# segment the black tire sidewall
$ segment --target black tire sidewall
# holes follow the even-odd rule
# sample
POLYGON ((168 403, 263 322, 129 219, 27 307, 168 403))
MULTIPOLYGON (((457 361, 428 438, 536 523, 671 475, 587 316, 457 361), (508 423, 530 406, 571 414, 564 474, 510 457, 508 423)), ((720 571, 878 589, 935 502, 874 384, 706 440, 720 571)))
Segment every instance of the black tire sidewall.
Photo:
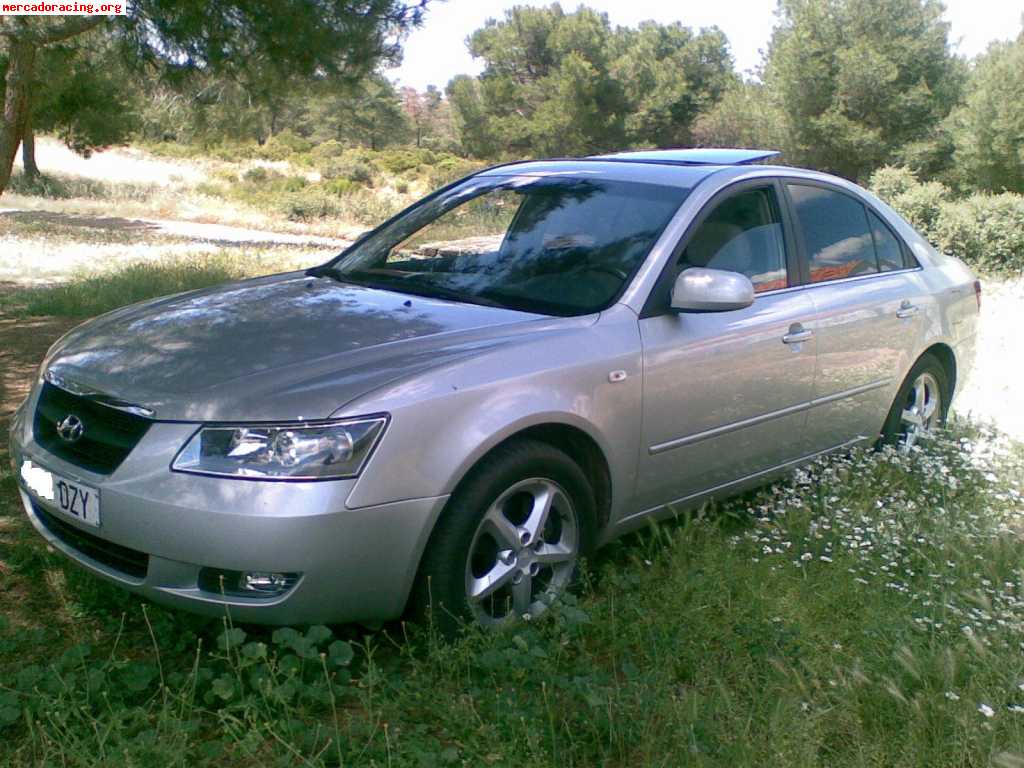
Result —
POLYGON ((579 466, 564 452, 548 444, 530 440, 523 440, 497 448, 468 473, 446 504, 428 542, 419 570, 409 609, 415 619, 429 619, 444 635, 453 635, 462 623, 470 620, 472 613, 465 594, 465 569, 469 548, 483 515, 498 496, 516 483, 529 478, 543 478, 556 482, 568 496, 576 514, 579 528, 580 556, 585 557, 593 550, 596 536, 596 507, 593 489, 579 466))

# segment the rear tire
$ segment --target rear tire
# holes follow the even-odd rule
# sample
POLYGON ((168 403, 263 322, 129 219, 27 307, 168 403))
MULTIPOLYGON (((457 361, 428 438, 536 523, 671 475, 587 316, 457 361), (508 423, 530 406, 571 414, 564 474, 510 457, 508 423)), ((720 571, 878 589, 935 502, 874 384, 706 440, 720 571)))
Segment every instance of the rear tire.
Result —
POLYGON ((579 559, 590 552, 594 544, 596 502, 593 490, 579 466, 562 451, 538 441, 524 440, 497 448, 472 470, 449 500, 429 540, 409 606, 414 617, 431 620, 443 635, 451 637, 467 622, 490 628, 501 626, 523 617, 535 618, 560 594, 569 588, 577 572, 579 559))
POLYGON ((925 353, 915 364, 901 386, 884 424, 879 444, 897 445, 902 450, 908 451, 922 438, 927 439, 931 432, 945 424, 950 406, 950 392, 948 375, 942 363, 933 354, 925 353))

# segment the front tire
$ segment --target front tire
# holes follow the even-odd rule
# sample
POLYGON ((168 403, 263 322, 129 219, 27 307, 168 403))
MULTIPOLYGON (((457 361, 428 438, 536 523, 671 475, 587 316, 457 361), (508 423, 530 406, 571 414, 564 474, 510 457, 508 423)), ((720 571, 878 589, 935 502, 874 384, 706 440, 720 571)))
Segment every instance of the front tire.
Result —
POLYGON ((881 443, 894 445, 907 452, 920 440, 928 438, 933 431, 945 424, 950 406, 950 392, 948 376, 942 363, 933 355, 925 354, 916 363, 900 387, 882 430, 881 443))
POLYGON ((593 490, 579 466, 561 451, 545 443, 525 440, 497 448, 474 468, 449 500, 428 544, 414 590, 412 606, 414 615, 432 620, 442 633, 451 637, 463 623, 475 623, 488 628, 502 626, 518 618, 535 618, 572 584, 580 558, 592 550, 595 527, 595 502, 593 490))

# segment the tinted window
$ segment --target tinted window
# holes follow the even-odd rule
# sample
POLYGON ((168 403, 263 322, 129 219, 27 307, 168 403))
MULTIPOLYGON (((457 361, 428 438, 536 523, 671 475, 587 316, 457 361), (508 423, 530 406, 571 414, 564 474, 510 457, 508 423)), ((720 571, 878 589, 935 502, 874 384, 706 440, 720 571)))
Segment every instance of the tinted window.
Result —
POLYGON ((882 272, 896 270, 904 268, 903 252, 899 242, 890 230, 875 213, 869 210, 868 215, 871 227, 879 267, 882 272))
POLYGON ((749 277, 757 293, 788 286, 783 231, 774 192, 770 187, 739 193, 720 203, 702 223, 688 242, 680 260, 680 266, 713 268, 738 272, 749 277))
POLYGON ((810 279, 813 283, 879 272, 874 246, 864 206, 852 197, 815 186, 792 184, 789 189, 794 205, 797 221, 802 231, 809 261, 810 279))
POLYGON ((584 314, 602 309, 615 299, 689 192, 687 188, 585 178, 488 176, 471 180, 410 211, 350 250, 331 269, 341 279, 378 288, 558 315, 584 314))

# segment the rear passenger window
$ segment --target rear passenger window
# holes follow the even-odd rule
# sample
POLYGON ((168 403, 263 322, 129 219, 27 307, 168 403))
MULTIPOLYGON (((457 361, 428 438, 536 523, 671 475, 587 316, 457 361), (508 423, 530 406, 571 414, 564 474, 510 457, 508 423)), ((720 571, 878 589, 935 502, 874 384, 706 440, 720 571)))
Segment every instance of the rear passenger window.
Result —
POLYGON ((788 188, 794 204, 796 219, 803 233, 809 261, 810 281, 814 283, 875 273, 879 271, 872 234, 869 230, 865 207, 852 197, 816 186, 789 184, 788 188))
POLYGON ((688 242, 679 262, 681 267, 703 267, 738 272, 747 276, 753 284, 756 292, 780 289, 788 286, 784 241, 780 215, 773 188, 762 188, 736 194, 719 204, 701 224, 688 242))
POLYGON ((890 230, 873 211, 868 210, 868 214, 880 271, 884 272, 903 269, 905 265, 902 249, 899 242, 890 230))

